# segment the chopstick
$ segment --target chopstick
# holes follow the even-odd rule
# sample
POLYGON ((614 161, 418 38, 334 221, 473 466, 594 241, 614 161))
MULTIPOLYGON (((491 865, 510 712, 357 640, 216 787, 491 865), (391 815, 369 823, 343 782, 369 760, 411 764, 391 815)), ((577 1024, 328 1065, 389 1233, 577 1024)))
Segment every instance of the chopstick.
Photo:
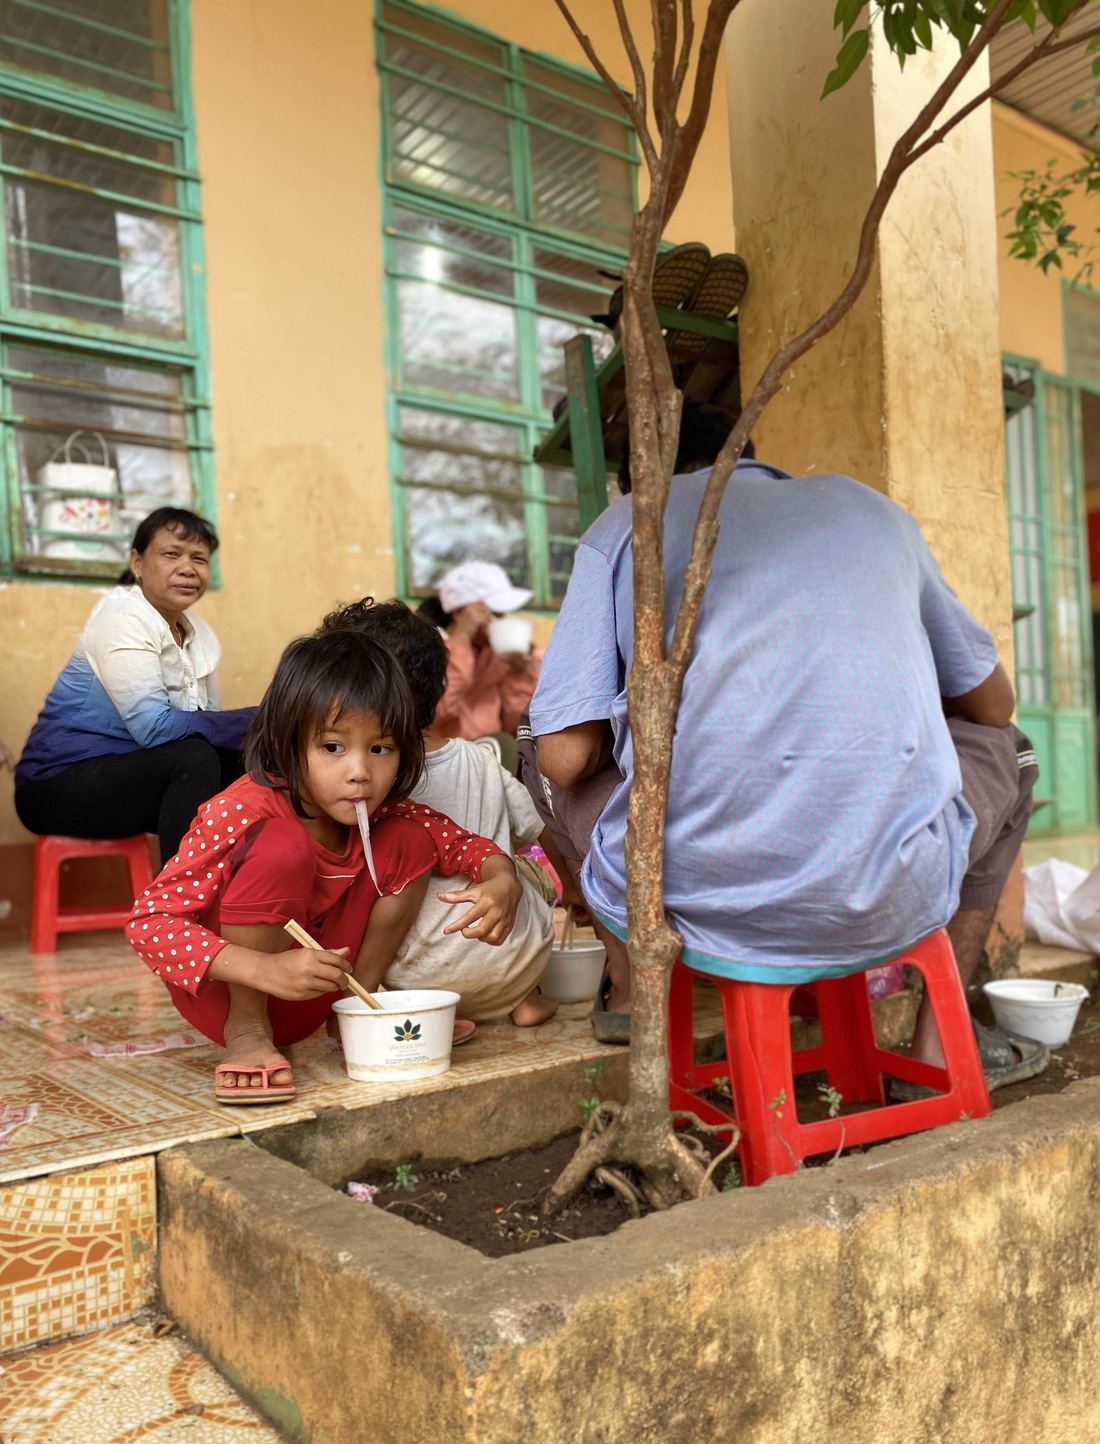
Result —
POLYGON ((571 908, 567 913, 566 919, 563 930, 562 943, 563 950, 573 950, 574 944, 575 923, 571 908))
MULTIPOLYGON (((309 948, 315 950, 322 950, 321 945, 312 938, 295 920, 291 919, 284 926, 284 930, 297 942, 304 948, 309 948)), ((376 1010, 383 1011, 382 1005, 348 972, 346 980, 347 985, 353 993, 372 1008, 376 1010)))

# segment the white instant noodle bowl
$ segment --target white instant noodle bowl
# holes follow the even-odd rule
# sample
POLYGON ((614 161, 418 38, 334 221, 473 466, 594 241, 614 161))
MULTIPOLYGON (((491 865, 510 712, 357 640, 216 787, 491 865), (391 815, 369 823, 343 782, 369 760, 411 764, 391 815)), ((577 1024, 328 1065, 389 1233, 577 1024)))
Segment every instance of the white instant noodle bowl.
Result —
MULTIPOLYGON (((341 999, 334 1004, 348 1076, 357 1081, 414 1080, 438 1075, 450 1069, 455 1013, 461 995, 445 990, 409 990, 374 993, 382 1009, 374 1010, 355 997, 341 999)), ((371 845, 368 811, 364 800, 354 804, 368 871, 380 894, 371 845)))
POLYGON ((374 1011, 356 997, 343 998, 334 1003, 348 1077, 359 1082, 389 1082, 429 1078, 450 1069, 455 1011, 461 995, 445 990, 405 990, 373 994, 383 1009, 374 1011))

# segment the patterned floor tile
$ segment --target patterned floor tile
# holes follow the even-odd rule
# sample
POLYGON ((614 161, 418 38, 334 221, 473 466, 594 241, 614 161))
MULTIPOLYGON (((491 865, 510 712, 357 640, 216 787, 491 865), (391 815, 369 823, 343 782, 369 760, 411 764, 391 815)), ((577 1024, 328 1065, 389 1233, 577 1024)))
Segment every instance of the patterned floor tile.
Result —
MULTIPOLYGON (((162 986, 120 938, 117 943, 65 949, 55 957, 32 958, 26 948, 0 950, 0 1118, 5 1108, 38 1104, 37 1115, 0 1146, 0 1183, 154 1153, 183 1142, 249 1133, 314 1116, 321 1108, 359 1109, 400 1095, 446 1090, 571 1059, 593 1059, 616 1050, 596 1043, 587 1019, 588 1004, 566 1005, 547 1023, 534 1029, 482 1024, 472 1041, 455 1052, 450 1072, 421 1081, 365 1084, 348 1080, 340 1057, 320 1034, 289 1050, 298 1088, 297 1098, 277 1107, 224 1107, 213 1099, 213 1069, 222 1052, 211 1044, 132 1056, 92 1056, 88 1046, 177 1037, 186 1030, 162 986)), ((716 1032, 717 1004, 713 991, 701 993, 697 1006, 697 1033, 716 1032)))
POLYGON ((0 1380, 0 1432, 5 1444, 135 1444, 251 1444, 279 1444, 280 1435, 251 1410, 181 1334, 156 1338, 152 1320, 144 1319, 67 1342, 3 1358, 0 1380))
POLYGON ((150 1303, 154 1289, 156 1228, 155 1167, 151 1156, 84 1172, 56 1174, 0 1188, 0 1352, 7 1352, 47 1340, 98 1329, 126 1320, 150 1303))

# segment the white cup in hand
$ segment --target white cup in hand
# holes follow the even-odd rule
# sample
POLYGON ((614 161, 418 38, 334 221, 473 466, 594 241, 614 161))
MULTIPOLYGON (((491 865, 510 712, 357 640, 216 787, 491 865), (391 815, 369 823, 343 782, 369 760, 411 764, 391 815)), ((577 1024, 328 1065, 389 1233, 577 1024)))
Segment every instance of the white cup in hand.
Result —
POLYGON ((494 619, 488 626, 488 635, 491 648, 499 656, 526 655, 530 649, 533 636, 533 623, 520 617, 508 616, 494 619))

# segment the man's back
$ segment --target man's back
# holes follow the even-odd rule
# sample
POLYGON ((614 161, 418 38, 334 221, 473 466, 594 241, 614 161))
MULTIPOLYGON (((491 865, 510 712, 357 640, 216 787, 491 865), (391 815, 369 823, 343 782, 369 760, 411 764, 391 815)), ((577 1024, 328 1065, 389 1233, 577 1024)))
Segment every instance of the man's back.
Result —
MULTIPOLYGON (((794 480, 771 467, 740 465, 723 500, 721 531, 677 723, 666 837, 666 904, 685 936, 688 958, 713 971, 776 979, 775 968, 792 977, 846 970, 892 954, 951 917, 966 864, 972 817, 962 798, 957 758, 943 718, 940 694, 960 695, 985 680, 998 661, 992 639, 963 609, 943 581, 914 520, 881 495, 843 476, 794 480)), ((531 711, 536 735, 602 716, 611 719, 624 782, 602 815, 585 868, 585 892, 606 920, 620 930, 625 925, 623 852, 632 755, 623 681, 633 653, 629 500, 607 511, 585 537, 531 711)), ((671 614, 677 606, 705 473, 675 479, 666 522, 666 564, 671 614)))

